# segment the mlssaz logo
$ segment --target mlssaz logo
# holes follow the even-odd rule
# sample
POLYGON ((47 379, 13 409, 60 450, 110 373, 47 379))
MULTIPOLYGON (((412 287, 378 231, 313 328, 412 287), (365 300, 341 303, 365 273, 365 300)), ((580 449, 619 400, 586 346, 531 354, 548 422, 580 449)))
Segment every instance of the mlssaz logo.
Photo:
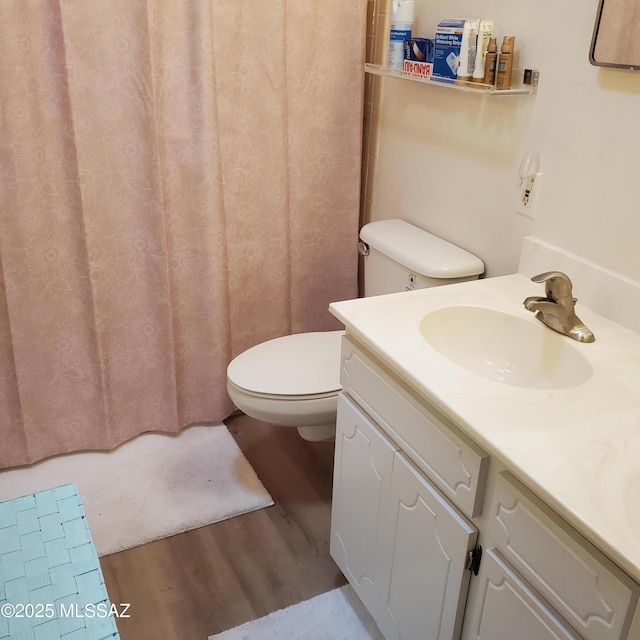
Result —
POLYGON ((131 616, 127 613, 131 604, 122 604, 118 605, 105 602, 95 604, 89 603, 84 605, 72 604, 66 605, 60 604, 60 617, 75 618, 107 618, 111 617, 120 618, 128 618, 131 616))

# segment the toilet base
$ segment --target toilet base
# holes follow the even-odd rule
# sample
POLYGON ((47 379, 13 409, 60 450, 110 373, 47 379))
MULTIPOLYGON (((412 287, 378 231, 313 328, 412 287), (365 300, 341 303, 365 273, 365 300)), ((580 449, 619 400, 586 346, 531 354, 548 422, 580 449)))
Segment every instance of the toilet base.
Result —
POLYGON ((307 441, 313 442, 326 441, 335 441, 336 426, 335 422, 325 424, 312 426, 298 426, 297 430, 301 438, 307 441))

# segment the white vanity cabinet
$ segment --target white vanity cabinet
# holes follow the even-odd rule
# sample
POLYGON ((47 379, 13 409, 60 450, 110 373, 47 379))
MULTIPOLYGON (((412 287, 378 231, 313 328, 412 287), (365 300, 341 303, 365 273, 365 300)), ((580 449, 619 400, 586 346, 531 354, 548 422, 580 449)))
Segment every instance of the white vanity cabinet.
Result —
POLYGON ((637 640, 628 632, 638 599, 638 586, 596 548, 565 523, 509 472, 503 469, 496 476, 486 520, 483 526, 486 542, 491 545, 495 568, 484 562, 477 580, 482 584, 480 597, 470 600, 468 615, 470 633, 464 637, 482 640, 500 640, 501 636, 482 630, 504 623, 505 611, 532 626, 521 638, 584 638, 588 640, 637 640), (540 629, 533 631, 539 624, 545 624, 546 636, 540 629), (535 610, 537 621, 531 618, 535 610))
POLYGON ((332 514, 331 553, 370 612, 387 639, 410 639, 449 640, 459 637, 471 572, 465 567, 477 544, 477 530, 462 511, 470 515, 478 510, 478 494, 483 486, 488 458, 482 451, 460 436, 446 431, 435 416, 424 411, 410 394, 388 381, 377 366, 346 339, 343 348, 342 382, 345 392, 339 396, 332 514), (416 451, 409 444, 412 434, 423 435, 416 451), (457 510, 445 495, 458 496, 462 509, 457 510))
POLYGON ((343 387, 338 407, 330 552, 388 640, 640 640, 630 628, 637 605, 640 587, 512 476, 501 462, 487 453, 348 335, 343 340, 341 380, 343 387), (477 558, 480 545, 483 549, 478 575, 467 569, 469 557, 477 558))
POLYGON ((443 498, 435 488, 373 423, 344 395, 339 400, 331 543, 331 553, 373 616, 387 640, 429 638, 444 640, 459 636, 470 574, 465 567, 469 553, 476 547, 477 530, 443 498))
POLYGON ((580 640, 579 636, 560 621, 556 614, 534 595, 522 578, 505 563, 495 549, 485 551, 478 580, 481 585, 481 593, 477 615, 466 615, 464 638, 479 640, 556 640, 580 640))
POLYGON ((388 516, 392 468, 397 447, 387 438, 351 403, 341 396, 338 400, 338 414, 335 457, 330 550, 331 554, 361 599, 380 625, 379 609, 381 609, 383 581, 388 583, 391 570, 391 556, 379 553, 381 531, 384 521, 388 516))

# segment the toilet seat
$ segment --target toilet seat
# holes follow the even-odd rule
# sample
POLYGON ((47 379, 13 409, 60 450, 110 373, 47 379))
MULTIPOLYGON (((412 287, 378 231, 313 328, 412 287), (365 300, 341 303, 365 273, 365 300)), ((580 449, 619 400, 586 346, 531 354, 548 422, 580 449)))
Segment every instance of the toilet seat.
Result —
POLYGON ((306 401, 327 398, 335 398, 340 390, 341 389, 331 392, 316 394, 294 395, 271 394, 262 392, 250 391, 236 385, 227 377, 227 387, 240 394, 258 399, 293 402, 298 401, 306 401))
POLYGON ((227 372, 228 385, 245 396, 277 400, 310 400, 335 397, 341 389, 340 378, 340 344, 345 331, 327 331, 295 334, 276 338, 257 345, 238 355, 229 365, 227 372))

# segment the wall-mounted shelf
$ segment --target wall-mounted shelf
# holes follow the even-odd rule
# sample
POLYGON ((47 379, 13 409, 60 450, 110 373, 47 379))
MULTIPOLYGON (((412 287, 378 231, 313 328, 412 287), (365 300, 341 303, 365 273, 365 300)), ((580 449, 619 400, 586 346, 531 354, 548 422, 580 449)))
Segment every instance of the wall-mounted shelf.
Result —
POLYGON ((522 80, 524 72, 522 69, 514 69, 513 72, 514 87, 508 90, 497 90, 495 86, 485 84, 470 82, 453 82, 431 78, 427 79, 408 75, 381 65, 365 63, 365 72, 380 76, 393 77, 452 90, 471 92, 478 94, 488 94, 498 96, 529 95, 535 95, 537 91, 538 73, 535 69, 532 74, 532 84, 523 84, 522 80))

